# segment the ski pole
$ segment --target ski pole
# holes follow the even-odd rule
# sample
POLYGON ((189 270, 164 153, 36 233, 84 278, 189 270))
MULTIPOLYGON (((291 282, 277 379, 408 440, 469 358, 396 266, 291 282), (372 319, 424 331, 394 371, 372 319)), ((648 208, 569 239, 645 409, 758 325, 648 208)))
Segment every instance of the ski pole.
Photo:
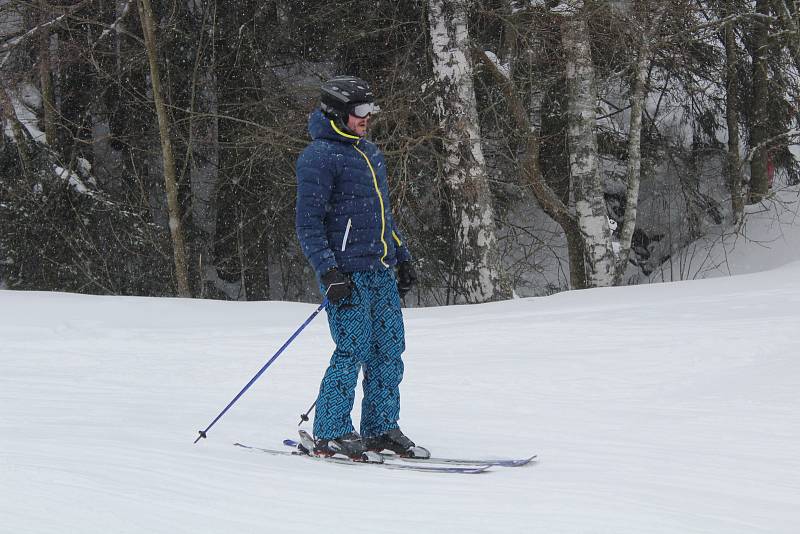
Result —
POLYGON ((315 409, 317 402, 317 400, 314 400, 314 401, 305 413, 301 414, 300 415, 300 421, 297 426, 302 426, 303 423, 309 421, 309 415, 311 411, 315 409))
POLYGON ((305 413, 300 415, 301 419, 299 423, 298 422, 298 426, 300 426, 305 422, 309 421, 309 415, 311 411, 315 408, 316 404, 316 399, 305 413))
POLYGON ((205 430, 200 430, 199 435, 194 442, 195 444, 201 439, 207 438, 207 433, 239 399, 257 380, 299 334, 320 312, 328 303, 327 297, 319 306, 266 363, 253 377, 247 384, 230 402, 208 426, 205 430))

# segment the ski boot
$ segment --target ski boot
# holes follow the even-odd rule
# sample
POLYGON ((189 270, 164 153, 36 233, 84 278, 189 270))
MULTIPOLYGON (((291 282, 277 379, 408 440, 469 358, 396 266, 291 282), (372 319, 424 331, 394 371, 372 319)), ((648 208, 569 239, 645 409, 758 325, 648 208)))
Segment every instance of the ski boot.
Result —
POLYGON ((335 455, 342 455, 347 457, 354 461, 382 463, 383 459, 380 455, 368 452, 363 443, 360 436, 354 432, 346 434, 337 438, 313 440, 309 434, 301 430, 301 450, 306 453, 316 456, 325 457, 331 457, 335 455))
POLYGON ((402 457, 426 459, 431 457, 430 451, 422 447, 416 446, 398 427, 378 436, 366 438, 364 444, 367 450, 380 453, 385 450, 391 451, 402 457))

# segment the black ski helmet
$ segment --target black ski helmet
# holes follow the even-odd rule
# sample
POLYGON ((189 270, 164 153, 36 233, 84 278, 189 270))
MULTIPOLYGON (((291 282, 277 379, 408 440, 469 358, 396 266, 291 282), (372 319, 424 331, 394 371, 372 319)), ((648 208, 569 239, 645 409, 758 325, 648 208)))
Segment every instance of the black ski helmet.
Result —
POLYGON ((331 118, 338 120, 341 124, 346 125, 348 121, 348 116, 353 107, 359 104, 374 102, 374 95, 367 82, 357 77, 346 76, 337 76, 323 83, 321 87, 321 100, 320 109, 331 118))

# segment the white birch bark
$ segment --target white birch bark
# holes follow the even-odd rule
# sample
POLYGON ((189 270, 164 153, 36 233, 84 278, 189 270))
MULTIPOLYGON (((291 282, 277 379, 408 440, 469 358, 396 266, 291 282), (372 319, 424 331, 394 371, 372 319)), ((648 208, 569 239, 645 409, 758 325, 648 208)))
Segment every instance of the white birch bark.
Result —
POLYGON ((589 287, 612 286, 615 269, 615 261, 611 241, 611 233, 599 173, 597 139, 595 130, 597 94, 584 4, 583 0, 569 0, 562 3, 561 15, 565 17, 562 29, 562 42, 566 58, 566 81, 569 95, 568 114, 568 135, 571 179, 574 185, 575 207, 579 226, 585 242, 587 281, 589 287))
POLYGON ((484 302, 501 297, 499 286, 499 261, 495 229, 494 215, 480 140, 476 100, 473 83, 473 67, 469 51, 466 0, 429 0, 429 20, 433 54, 434 75, 439 87, 437 108, 446 156, 444 168, 446 181, 451 197, 451 213, 455 228, 455 267, 460 295, 466 303, 484 302))
POLYGON ((504 70, 500 69, 497 62, 491 59, 488 54, 479 51, 477 55, 488 69, 499 85, 505 95, 510 115, 518 131, 525 132, 523 144, 524 149, 519 161, 520 175, 524 183, 529 185, 534 196, 545 213, 563 229, 567 241, 569 256, 570 285, 572 289, 582 289, 587 287, 586 278, 585 243, 577 221, 570 209, 544 180, 539 164, 539 141, 543 92, 535 89, 531 92, 529 104, 526 106, 520 97, 521 93, 504 70))
POLYGON ((635 75, 630 97, 631 106, 629 128, 627 176, 627 186, 624 218, 619 239, 620 248, 614 283, 621 285, 629 260, 632 240, 636 225, 641 177, 641 142, 642 120, 646 90, 647 78, 651 63, 650 52, 651 28, 656 27, 661 18, 662 9, 657 7, 649 13, 649 4, 645 2, 641 7, 640 19, 643 23, 652 14, 656 22, 642 24, 641 33, 635 68, 635 75))

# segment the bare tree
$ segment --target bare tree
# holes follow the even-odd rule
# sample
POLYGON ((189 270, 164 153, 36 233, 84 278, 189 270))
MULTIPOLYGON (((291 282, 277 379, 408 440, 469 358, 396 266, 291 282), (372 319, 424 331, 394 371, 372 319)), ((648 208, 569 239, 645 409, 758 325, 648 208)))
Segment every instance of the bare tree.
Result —
POLYGON ((189 284, 188 269, 180 208, 178 200, 178 190, 176 176, 176 168, 170 136, 170 123, 162 93, 158 57, 158 48, 155 32, 155 21, 150 0, 138 0, 139 12, 148 58, 153 95, 158 121, 164 167, 164 178, 167 195, 169 218, 169 226, 172 238, 175 267, 175 273, 179 295, 183 297, 190 297, 191 293, 189 284))
POLYGON ((14 105, 6 87, 4 80, 0 80, 0 108, 2 108, 3 118, 3 126, 9 123, 12 137, 14 140, 20 160, 23 173, 29 186, 33 184, 34 180, 34 167, 28 141, 25 135, 25 131, 16 114, 14 105))
POLYGON ((590 287, 612 286, 615 269, 615 260, 611 242, 611 231, 598 168, 598 148, 595 128, 596 120, 597 90, 587 22, 589 14, 583 0, 566 0, 559 5, 562 18, 562 40, 566 61, 566 83, 569 97, 567 115, 570 158, 570 168, 577 219, 584 240, 587 272, 587 282, 590 287))
POLYGON ((633 82, 630 97, 630 116, 627 158, 627 181, 624 219, 619 240, 620 247, 614 282, 616 286, 621 284, 629 262, 632 240, 636 226, 641 178, 641 139, 644 102, 647 91, 647 80, 651 62, 651 44, 653 28, 659 25, 663 8, 650 11, 650 1, 644 0, 636 3, 632 20, 634 30, 639 32, 639 41, 634 68, 633 82))
MULTIPOLYGON (((739 123, 740 119, 739 102, 739 81, 738 77, 739 59, 739 48, 736 41, 735 20, 727 20, 723 29, 723 36, 726 58, 725 62, 726 116, 728 135, 727 164, 728 183, 731 195, 731 205, 734 221, 738 223, 742 220, 744 209, 743 181, 741 170, 740 143, 739 123)), ((725 0, 723 15, 727 18, 735 14, 735 8, 732 0, 725 0)))
POLYGON ((0 70, 6 143, 0 144, 0 221, 11 231, 0 234, 0 256, 15 259, 0 269, 10 287, 165 295, 179 290, 210 298, 276 298, 309 300, 317 297, 313 274, 302 268, 290 222, 295 199, 293 164, 306 141, 305 122, 318 97, 318 81, 336 72, 362 73, 380 88, 382 111, 371 133, 388 158, 396 214, 425 276, 415 295, 417 304, 474 302, 504 297, 510 278, 519 295, 616 283, 632 263, 648 274, 663 260, 722 222, 726 203, 741 214, 742 167, 769 150, 777 169, 798 172, 787 146, 796 136, 797 1, 768 0, 769 16, 754 10, 752 2, 630 1, 430 0, 423 2, 380 2, 357 0, 320 6, 309 2, 240 0, 232 10, 208 0, 151 3, 158 21, 134 20, 135 4, 145 13, 145 0, 58 2, 51 0, 10 0, 0 3, 0 27, 0 70), (767 50, 767 121, 755 121, 750 57, 767 50), (755 44, 754 20, 773 24, 766 46, 755 44), (57 243, 47 264, 38 263, 39 250, 24 243, 57 243), (335 39, 342 25, 373 28, 344 41, 335 39), (609 239, 607 214, 619 224, 619 244, 609 239), (739 161, 737 134, 750 145, 739 161), (568 283, 562 273, 564 247, 568 252, 568 283), (760 142, 750 130, 766 123, 760 142))
POLYGON ((51 76, 50 48, 51 44, 51 36, 49 28, 47 25, 49 13, 47 0, 39 0, 38 8, 41 27, 39 31, 39 75, 42 98, 43 118, 43 123, 46 142, 52 146, 55 141, 55 117, 54 94, 51 76))
POLYGON ((437 108, 446 156, 444 164, 445 181, 449 190, 451 206, 451 218, 454 229, 454 265, 459 292, 466 303, 484 302, 501 297, 503 293, 500 287, 498 256, 494 214, 480 138, 467 24, 467 0, 430 0, 428 13, 433 54, 434 75, 438 85, 437 108))
POLYGON ((757 203, 769 192, 768 165, 768 147, 763 145, 768 136, 768 108, 769 90, 768 41, 770 24, 769 20, 769 0, 756 0, 756 16, 753 21, 754 29, 752 33, 753 61, 752 123, 750 131, 750 145, 755 151, 750 163, 750 190, 749 203, 757 203))
POLYGON ((188 13, 197 29, 198 42, 194 48, 195 59, 191 77, 191 85, 189 101, 189 135, 186 160, 189 165, 191 192, 192 220, 197 231, 195 248, 199 263, 200 295, 205 296, 207 283, 231 299, 239 299, 241 283, 229 283, 220 278, 216 263, 216 249, 217 229, 220 152, 219 129, 219 104, 218 99, 216 53, 217 3, 204 0, 188 0, 188 13))

